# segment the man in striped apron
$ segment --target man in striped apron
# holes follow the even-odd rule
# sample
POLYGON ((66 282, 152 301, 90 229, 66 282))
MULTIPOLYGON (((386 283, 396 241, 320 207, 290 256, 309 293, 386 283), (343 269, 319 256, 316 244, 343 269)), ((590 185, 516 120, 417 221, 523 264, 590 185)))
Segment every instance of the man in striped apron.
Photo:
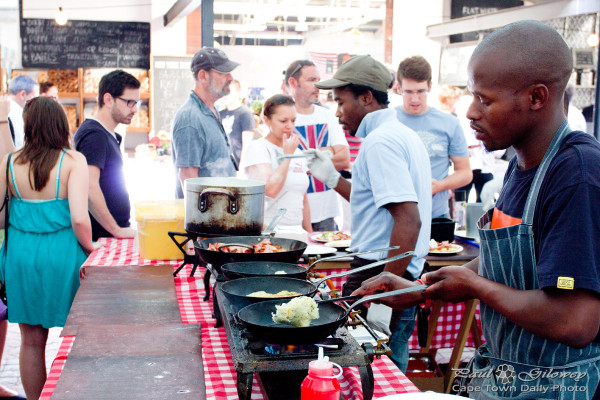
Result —
MULTIPOLYGON (((594 396, 600 377, 600 250, 600 224, 595 216, 600 206, 600 145, 593 137, 569 129, 563 110, 563 94, 573 68, 571 54, 567 45, 554 29, 536 21, 520 21, 501 28, 485 38, 475 49, 468 66, 468 87, 475 97, 467 113, 477 137, 489 151, 514 147, 516 154, 509 166, 498 202, 478 221, 481 244, 480 257, 461 267, 446 267, 422 277, 430 287, 423 293, 396 299, 393 306, 404 307, 428 297, 454 302, 477 298, 481 300, 481 319, 486 343, 478 349, 463 383, 454 387, 477 399, 511 398, 516 399, 589 399, 594 396)), ((416 285, 385 274, 368 282, 356 293, 368 293, 416 285)))

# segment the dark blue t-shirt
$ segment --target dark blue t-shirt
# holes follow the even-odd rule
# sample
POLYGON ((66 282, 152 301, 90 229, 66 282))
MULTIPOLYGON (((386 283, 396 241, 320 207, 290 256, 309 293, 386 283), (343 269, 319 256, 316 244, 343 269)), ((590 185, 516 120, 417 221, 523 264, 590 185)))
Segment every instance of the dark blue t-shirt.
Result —
MULTIPOLYGON (((587 289, 600 293, 600 219, 598 215, 600 208, 600 143, 590 135, 582 132, 573 132, 565 138, 557 154, 550 164, 540 190, 534 214, 533 225, 538 276, 540 287, 556 287, 558 277, 570 277, 574 279, 574 288, 587 289)), ((505 185, 496 205, 496 210, 509 219, 521 220, 529 190, 538 167, 525 170, 516 169, 516 157, 511 160, 505 178, 505 185)))
MULTIPOLYGON (((86 119, 78 129, 74 137, 76 150, 84 154, 89 165, 97 166, 100 170, 99 184, 107 205, 108 209, 115 220, 120 227, 130 227, 130 203, 123 170, 123 158, 120 150, 121 136, 116 133, 116 139, 97 121, 93 119, 86 119)), ((90 213, 92 228, 92 235, 94 241, 101 237, 111 237, 112 235, 101 226, 90 213)))

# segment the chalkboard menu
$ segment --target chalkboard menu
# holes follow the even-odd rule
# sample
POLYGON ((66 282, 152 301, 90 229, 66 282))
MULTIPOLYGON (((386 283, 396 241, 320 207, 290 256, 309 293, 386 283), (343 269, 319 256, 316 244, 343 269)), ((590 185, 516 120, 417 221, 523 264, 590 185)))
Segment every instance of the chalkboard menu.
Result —
POLYGON ((170 132, 173 119, 178 109, 187 101, 195 83, 190 67, 192 57, 180 56, 182 57, 170 56, 153 56, 152 83, 153 99, 152 103, 153 109, 151 114, 153 119, 152 123, 153 129, 156 132, 163 130, 170 132))
POLYGON ((138 22, 114 22, 69 20, 65 26, 59 26, 51 19, 23 19, 21 26, 22 50, 22 63, 24 68, 50 68, 73 69, 80 67, 137 68, 150 69, 150 24, 138 22))

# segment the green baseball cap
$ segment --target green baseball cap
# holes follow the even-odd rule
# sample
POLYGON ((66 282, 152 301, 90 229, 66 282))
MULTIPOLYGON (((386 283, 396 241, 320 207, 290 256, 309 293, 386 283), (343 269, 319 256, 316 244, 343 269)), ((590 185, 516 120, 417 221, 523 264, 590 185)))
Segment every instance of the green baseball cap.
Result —
POLYGON ((351 84, 363 85, 384 93, 390 88, 393 82, 393 78, 387 67, 374 59, 369 55, 359 55, 351 58, 339 67, 332 79, 321 81, 314 85, 320 89, 330 89, 337 88, 351 84))

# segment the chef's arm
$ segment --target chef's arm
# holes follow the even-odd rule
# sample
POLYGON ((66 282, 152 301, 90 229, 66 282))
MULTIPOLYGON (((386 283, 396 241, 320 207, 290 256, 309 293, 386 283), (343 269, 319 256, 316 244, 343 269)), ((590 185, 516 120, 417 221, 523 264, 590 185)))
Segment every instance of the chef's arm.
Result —
POLYGON ((454 172, 443 179, 439 181, 432 179, 432 195, 442 191, 455 189, 469 184, 472 180, 472 171, 470 166, 469 157, 462 157, 450 156, 450 159, 453 165, 454 172))
POLYGON ((327 147, 319 148, 320 151, 330 151, 333 155, 331 160, 337 170, 350 170, 350 157, 349 146, 343 145, 336 145, 327 147))
POLYGON ((558 342, 572 347, 581 348, 589 344, 597 335, 600 325, 600 295, 583 289, 568 290, 555 288, 530 290, 520 290, 483 278, 467 268, 456 266, 454 267, 445 267, 425 275, 425 282, 432 285, 425 292, 425 296, 453 302, 462 301, 469 298, 477 298, 503 315, 512 322, 538 336, 558 342))
POLYGON ((100 168, 93 165, 88 165, 89 179, 89 211, 102 227, 116 238, 133 238, 135 235, 135 231, 129 227, 120 227, 115 220, 108 209, 106 202, 99 183, 100 175, 100 168))
POLYGON ((186 179, 193 178, 197 178, 198 176, 198 168, 196 167, 180 167, 178 171, 178 175, 182 189, 184 189, 184 183, 186 179))
MULTIPOLYGON (((418 207, 416 202, 404 202, 400 203, 390 203, 384 206, 392 214, 393 224, 389 245, 392 246, 401 246, 396 250, 388 251, 388 257, 394 256, 409 251, 414 251, 415 249, 421 226, 421 222, 418 207)), ((411 257, 407 257, 402 259, 386 264, 384 271, 387 271, 401 277, 410 263, 411 257)))

